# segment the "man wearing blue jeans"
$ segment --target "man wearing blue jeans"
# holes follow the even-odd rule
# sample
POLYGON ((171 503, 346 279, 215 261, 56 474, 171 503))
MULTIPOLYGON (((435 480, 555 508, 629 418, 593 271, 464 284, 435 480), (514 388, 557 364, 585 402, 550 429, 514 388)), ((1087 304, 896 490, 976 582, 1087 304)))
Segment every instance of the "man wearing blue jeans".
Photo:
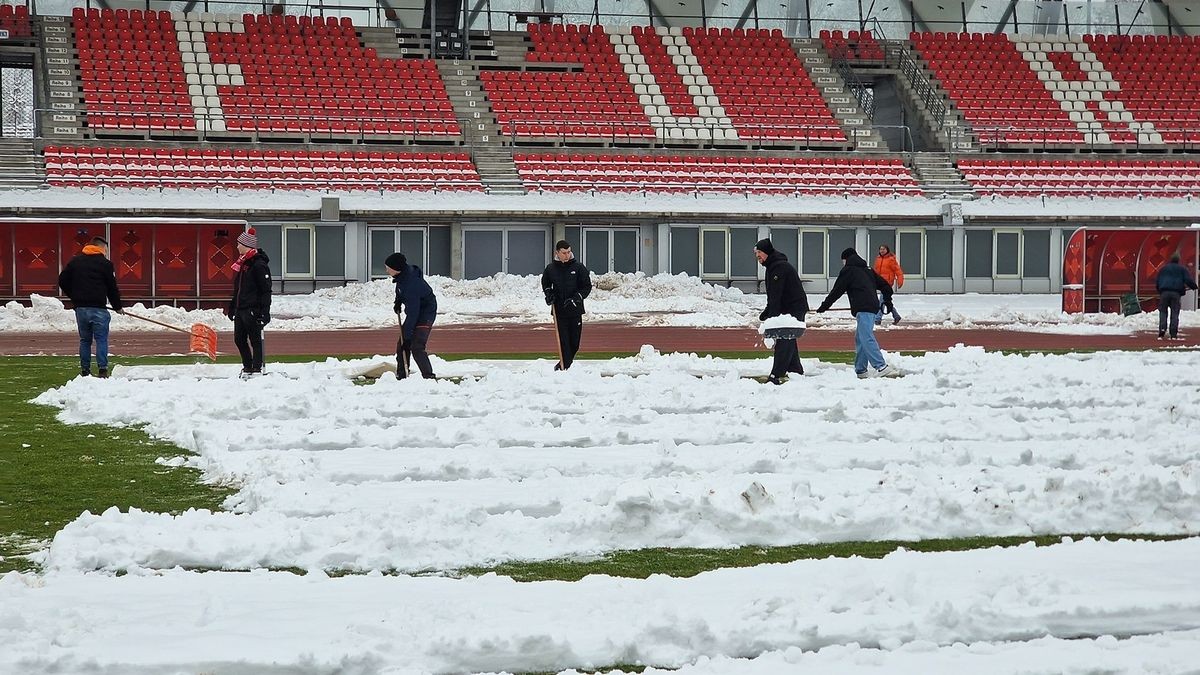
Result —
POLYGON ((886 364, 880 347, 874 335, 875 316, 881 306, 877 292, 882 294, 883 301, 891 303, 892 288, 882 277, 869 267, 853 248, 846 248, 841 255, 843 266, 829 294, 817 310, 818 314, 825 312, 844 294, 849 298, 851 314, 856 318, 855 348, 855 372, 861 380, 869 377, 868 364, 880 377, 900 377, 900 371, 886 364))
POLYGON ((82 376, 90 376, 92 344, 94 340, 98 370, 97 377, 108 378, 108 340, 110 316, 107 306, 120 313, 122 309, 121 300, 115 277, 115 269, 107 256, 108 248, 106 240, 101 237, 94 237, 64 268, 59 275, 58 284, 62 291, 73 302, 80 339, 79 355, 82 376))

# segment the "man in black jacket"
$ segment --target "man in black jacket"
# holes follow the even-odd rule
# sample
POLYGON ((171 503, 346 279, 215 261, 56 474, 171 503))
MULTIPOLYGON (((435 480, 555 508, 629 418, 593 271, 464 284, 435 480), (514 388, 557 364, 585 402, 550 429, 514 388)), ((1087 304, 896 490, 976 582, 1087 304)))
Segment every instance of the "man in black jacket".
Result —
POLYGON ((582 330, 582 316, 585 312, 584 301, 591 292, 590 274, 584 265, 575 260, 570 244, 562 239, 555 244, 554 259, 546 268, 542 276, 541 283, 547 305, 551 305, 560 344, 561 361, 554 370, 565 370, 569 368, 580 346, 582 330))
POLYGON ((74 306, 80 340, 79 355, 82 376, 90 376, 92 342, 95 341, 96 361, 99 369, 97 375, 102 378, 108 377, 108 339, 111 317, 106 307, 110 305, 118 313, 122 312, 120 293, 116 283, 114 266, 107 257, 108 247, 106 240, 101 237, 95 237, 64 268, 59 275, 58 284, 64 294, 70 298, 74 306))
POLYGON ((437 313, 437 303, 436 296, 418 266, 408 263, 406 258, 401 252, 394 252, 385 259, 385 270, 396 285, 394 307, 398 320, 402 314, 401 333, 397 343, 397 379, 404 379, 410 374, 409 361, 415 360, 423 379, 436 379, 426 348, 437 313))
MULTIPOLYGON (((784 254, 774 249, 770 238, 760 240, 755 247, 755 254, 760 264, 767 268, 765 281, 767 300, 766 307, 759 316, 760 321, 787 314, 803 322, 809 309, 808 301, 797 273, 784 254)), ((803 375, 804 371, 799 358, 796 339, 775 339, 773 368, 767 382, 780 385, 789 372, 803 375)))
POLYGON ((237 236, 238 258, 232 267, 235 272, 233 283, 233 296, 224 313, 234 321, 234 340, 241 356, 243 365, 242 376, 246 377, 262 372, 264 361, 262 329, 271 321, 272 282, 268 256, 262 249, 258 248, 255 230, 251 228, 237 236))
POLYGON ((1170 312, 1169 327, 1169 337, 1173 340, 1178 339, 1179 314, 1181 307, 1181 299, 1188 289, 1197 290, 1197 284, 1188 270, 1180 262, 1180 255, 1177 253, 1171 256, 1169 263, 1161 268, 1156 277, 1156 290, 1160 294, 1159 313, 1159 325, 1158 338, 1163 339, 1168 329, 1168 312, 1170 312))
POLYGON ((843 266, 829 294, 817 310, 818 314, 825 312, 844 294, 849 298, 851 312, 857 320, 856 341, 855 371, 860 379, 868 378, 868 364, 873 367, 878 375, 884 377, 899 377, 901 373, 886 363, 874 334, 874 318, 880 307, 880 302, 877 292, 882 294, 884 302, 891 303, 893 292, 891 286, 871 268, 866 263, 853 248, 846 248, 841 255, 843 266))

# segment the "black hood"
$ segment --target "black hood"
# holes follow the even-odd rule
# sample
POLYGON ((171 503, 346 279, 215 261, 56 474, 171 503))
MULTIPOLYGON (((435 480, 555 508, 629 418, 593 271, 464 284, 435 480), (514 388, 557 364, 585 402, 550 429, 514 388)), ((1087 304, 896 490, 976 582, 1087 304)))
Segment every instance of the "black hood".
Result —
POLYGON ((424 278, 420 268, 414 264, 407 263, 399 269, 397 274, 392 278, 393 283, 399 283, 411 276, 417 278, 424 278))
POLYGON ((767 255, 761 264, 765 267, 768 267, 779 262, 787 262, 788 260, 787 256, 778 250, 775 250, 767 255))
POLYGON ((261 259, 265 263, 269 263, 270 260, 267 254, 262 248, 257 249, 255 257, 261 259))
POLYGON ((845 258, 847 267, 848 266, 867 268, 867 263, 863 258, 856 253, 851 253, 845 258))

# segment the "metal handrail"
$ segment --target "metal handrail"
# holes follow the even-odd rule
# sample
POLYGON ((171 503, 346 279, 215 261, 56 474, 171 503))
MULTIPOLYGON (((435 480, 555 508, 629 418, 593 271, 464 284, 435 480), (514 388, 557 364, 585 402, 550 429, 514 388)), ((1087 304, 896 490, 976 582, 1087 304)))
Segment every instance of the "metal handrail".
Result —
MULTIPOLYGON (((1200 128, 1184 127, 1172 127, 1165 130, 1167 134, 1182 134, 1186 140, 1157 143, 1142 142, 1142 134, 1128 131, 1136 136, 1134 141, 1117 143, 1110 142, 1104 143, 1097 140, 1094 132, 1090 139, 1081 130, 1068 128, 1032 127, 1012 125, 991 125, 983 126, 971 124, 968 120, 968 125, 980 144, 992 147, 1012 146, 1024 149, 1039 147, 1043 151, 1062 148, 1085 149, 1089 151, 1104 150, 1148 150, 1178 149, 1191 150, 1200 149, 1200 140, 1194 141, 1190 138, 1200 139, 1200 128), (1033 142, 1002 140, 1002 134, 1019 133, 1034 136, 1033 142), (1078 141, 1059 141, 1052 137, 1073 133, 1084 137, 1078 141)), ((1156 133, 1163 134, 1164 130, 1160 130, 1156 133)))
POLYGON ((908 81, 913 91, 920 99, 932 119, 940 130, 945 128, 945 122, 947 111, 946 101, 933 83, 925 74, 920 64, 901 43, 887 43, 885 51, 889 63, 893 64, 908 81))
POLYGON ((87 119, 89 115, 131 118, 145 118, 149 120, 190 121, 195 125, 191 128, 169 128, 148 124, 144 127, 131 122, 118 127, 100 126, 80 127, 93 134, 117 135, 130 132, 145 133, 150 140, 157 136, 164 139, 173 139, 182 136, 196 136, 200 141, 213 137, 223 140, 233 138, 250 138, 256 141, 261 134, 288 135, 299 135, 309 139, 343 139, 352 137, 363 143, 368 137, 383 137, 414 142, 418 139, 459 140, 463 137, 462 123, 455 117, 421 117, 403 116, 387 117, 373 113, 368 117, 359 116, 271 114, 267 120, 302 123, 308 126, 297 131, 269 129, 212 129, 213 122, 227 122, 227 116, 216 117, 205 114, 122 112, 94 108, 97 104, 93 102, 89 110, 62 110, 43 108, 34 108, 35 137, 53 139, 44 134, 46 124, 54 126, 53 121, 45 123, 42 118, 43 114, 74 115, 87 119), (422 134, 414 126, 421 124, 453 124, 458 130, 451 134, 422 134), (410 132, 387 131, 376 133, 369 125, 391 122, 411 123, 415 128, 410 132), (342 124, 348 131, 317 130, 316 125, 321 122, 342 124))
MULTIPOLYGON (((555 11, 563 22, 612 25, 663 25, 674 26, 697 25, 704 28, 737 28, 746 23, 746 27, 781 29, 787 37, 813 37, 821 30, 861 30, 864 22, 878 27, 880 34, 905 35, 918 28, 914 17, 902 19, 884 19, 874 16, 864 19, 850 15, 825 18, 809 18, 773 13, 770 8, 758 7, 751 17, 743 17, 741 10, 726 16, 663 13, 661 4, 653 9, 648 4, 631 12, 599 12, 599 4, 579 11, 555 11), (795 26, 812 30, 793 30, 795 26)), ((415 2, 406 7, 402 1, 393 0, 386 8, 379 3, 356 5, 326 5, 321 2, 250 2, 226 0, 197 0, 197 11, 240 15, 251 7, 256 13, 271 14, 276 7, 286 15, 351 17, 358 27, 396 27, 397 13, 408 13, 416 17, 423 16, 424 4, 415 2)), ((1084 26, 1072 25, 1063 20, 1053 22, 1019 21, 1017 33, 1065 34, 1069 30, 1073 33, 1125 34, 1133 30, 1156 34, 1200 33, 1200 23, 1185 22, 1187 17, 1177 13, 1169 19, 1161 20, 1157 17, 1138 17, 1141 24, 1135 27, 1135 21, 1093 21, 1084 26)), ((995 22, 966 20, 967 11, 954 12, 961 17, 951 20, 923 19, 922 26, 936 32, 994 32, 995 22)), ((472 25, 481 29, 509 25, 511 6, 493 8, 489 1, 486 7, 471 11, 472 25)), ((154 6, 147 0, 144 9, 169 10, 170 6, 154 6)), ((81 5, 87 8, 99 8, 99 1, 87 0, 81 5)), ((64 9, 69 14, 70 8, 55 4, 52 10, 64 9)), ((52 15, 57 12, 38 11, 37 15, 52 15)), ((420 29, 418 24, 408 28, 420 29)))

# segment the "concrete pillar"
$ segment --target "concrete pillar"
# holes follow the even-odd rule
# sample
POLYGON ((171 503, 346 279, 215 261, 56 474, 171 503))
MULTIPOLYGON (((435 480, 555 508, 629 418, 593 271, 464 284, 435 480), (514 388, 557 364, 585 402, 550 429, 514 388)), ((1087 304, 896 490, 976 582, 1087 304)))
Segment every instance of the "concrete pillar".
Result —
POLYGON ((670 228, 669 224, 663 223, 657 224, 657 250, 658 272, 670 272, 670 228))
POLYGON ((450 256, 451 278, 458 280, 463 279, 463 237, 462 224, 459 222, 452 222, 450 228, 450 256))
POLYGON ((1050 274, 1050 291, 1054 293, 1061 293, 1063 280, 1062 279, 1064 239, 1064 232, 1063 228, 1055 227, 1050 230, 1049 252, 1050 274))
POLYGON ((965 292, 965 239, 966 229, 962 226, 954 226, 953 231, 952 260, 952 265, 953 285, 952 289, 954 293, 961 293, 965 292))

